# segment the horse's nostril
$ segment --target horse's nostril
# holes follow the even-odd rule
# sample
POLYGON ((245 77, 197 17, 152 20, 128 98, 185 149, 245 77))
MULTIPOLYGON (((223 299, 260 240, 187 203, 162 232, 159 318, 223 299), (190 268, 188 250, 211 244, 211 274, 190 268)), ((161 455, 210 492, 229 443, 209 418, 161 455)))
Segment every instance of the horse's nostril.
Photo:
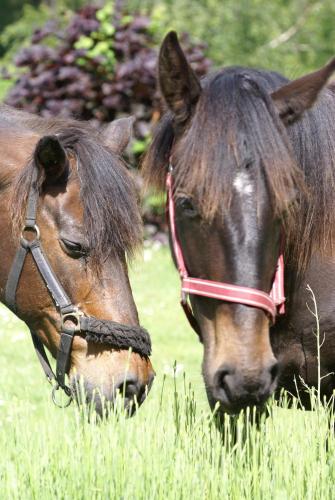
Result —
POLYGON ((216 380, 216 386, 220 389, 224 391, 228 400, 232 399, 231 398, 231 392, 227 378, 228 377, 234 373, 234 372, 233 368, 228 365, 222 365, 222 366, 218 371, 215 376, 216 380))
POLYGON ((229 376, 229 371, 225 370, 221 370, 218 376, 218 385, 223 388, 227 385, 226 382, 226 378, 228 374, 229 376))
POLYGON ((269 370, 271 378, 271 383, 275 381, 278 375, 279 371, 279 366, 278 362, 274 362, 271 366, 269 370))

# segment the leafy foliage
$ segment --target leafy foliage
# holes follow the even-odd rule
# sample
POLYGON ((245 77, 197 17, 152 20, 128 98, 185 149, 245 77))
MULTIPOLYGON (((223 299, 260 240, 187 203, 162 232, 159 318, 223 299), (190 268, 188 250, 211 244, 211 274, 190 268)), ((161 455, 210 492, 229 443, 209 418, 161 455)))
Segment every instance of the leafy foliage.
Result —
MULTIPOLYGON (((9 25, 16 22, 20 17, 22 13, 22 0, 1 0, 0 5, 0 53, 1 57, 8 48, 7 44, 3 44, 3 40, 1 38, 1 34, 4 28, 9 25)), ((39 0, 30 0, 29 3, 35 5, 39 3, 39 0)), ((28 1, 23 3, 27 4, 23 7, 27 6, 28 1)))
MULTIPOLYGON (((86 6, 73 15, 68 25, 63 29, 59 29, 55 21, 48 21, 43 28, 35 30, 31 40, 31 46, 23 49, 15 58, 16 66, 24 69, 7 97, 7 104, 46 116, 60 115, 65 117, 74 116, 79 119, 94 120, 98 123, 111 121, 120 114, 132 114, 136 115, 134 151, 136 155, 141 153, 145 147, 152 119, 159 114, 160 107, 156 89, 157 42, 155 38, 155 25, 148 16, 137 14, 129 15, 123 8, 122 3, 118 2, 113 8, 113 3, 108 3, 100 9, 93 5, 86 6)), ((211 62, 204 56, 204 44, 191 44, 188 36, 184 34, 181 39, 196 72, 200 75, 206 74, 211 62)))
POLYGON ((214 0, 129 0, 129 9, 141 9, 142 13, 150 12, 152 16, 158 18, 164 29, 187 30, 195 38, 205 40, 208 44, 207 54, 216 66, 241 65, 252 66, 275 70, 283 73, 291 79, 308 71, 312 71, 326 62, 335 52, 335 32, 333 28, 335 12, 335 3, 331 0, 275 0, 268 2, 261 0, 226 0, 222 2, 214 0))
POLYGON ((23 48, 31 45, 31 36, 34 30, 38 28, 50 19, 58 19, 59 23, 61 27, 65 26, 69 19, 73 14, 73 10, 77 9, 88 2, 84 0, 24 0, 1 0, 0 5, 0 55, 2 62, 11 69, 13 57, 23 48))
POLYGON ((35 29, 42 24, 47 21, 50 16, 50 11, 47 6, 43 5, 36 7, 29 4, 22 5, 21 15, 10 24, 9 24, 0 31, 0 52, 2 56, 2 61, 7 65, 11 65, 12 59, 20 48, 29 44, 32 32, 35 29))

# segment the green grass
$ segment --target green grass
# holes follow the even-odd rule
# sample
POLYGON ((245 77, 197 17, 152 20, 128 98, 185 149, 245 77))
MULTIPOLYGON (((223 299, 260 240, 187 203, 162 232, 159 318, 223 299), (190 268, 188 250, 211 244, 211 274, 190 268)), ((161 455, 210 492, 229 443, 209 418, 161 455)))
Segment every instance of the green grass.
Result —
POLYGON ((285 409, 273 405, 273 416, 261 424, 259 431, 240 420, 238 424, 239 437, 235 446, 223 446, 221 436, 215 426, 205 398, 200 372, 201 347, 178 307, 179 283, 166 249, 145 249, 145 259, 133 263, 131 275, 133 287, 142 323, 151 332, 154 349, 153 362, 157 372, 156 381, 147 400, 134 418, 127 420, 121 412, 116 411, 107 422, 100 424, 88 423, 84 413, 72 406, 66 410, 59 410, 50 402, 50 391, 35 357, 27 329, 3 307, 0 312, 0 499, 6 499, 193 499, 333 499, 335 474, 335 440, 328 430, 327 411, 320 407, 313 413, 285 409), (174 378, 172 374, 175 359, 181 372, 174 378), (242 433, 248 435, 243 441, 242 433))

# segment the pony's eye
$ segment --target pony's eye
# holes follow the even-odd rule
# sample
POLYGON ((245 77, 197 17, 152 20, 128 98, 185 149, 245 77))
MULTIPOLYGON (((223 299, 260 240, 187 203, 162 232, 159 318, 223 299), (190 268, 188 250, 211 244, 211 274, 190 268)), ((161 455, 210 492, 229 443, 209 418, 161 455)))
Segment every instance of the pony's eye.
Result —
POLYGON ((80 243, 76 242, 63 238, 60 241, 60 243, 65 252, 74 258, 79 258, 87 255, 88 254, 88 250, 80 243))
POLYGON ((191 217, 195 217, 198 213, 194 204, 191 198, 185 197, 181 197, 177 199, 177 206, 186 216, 191 217))

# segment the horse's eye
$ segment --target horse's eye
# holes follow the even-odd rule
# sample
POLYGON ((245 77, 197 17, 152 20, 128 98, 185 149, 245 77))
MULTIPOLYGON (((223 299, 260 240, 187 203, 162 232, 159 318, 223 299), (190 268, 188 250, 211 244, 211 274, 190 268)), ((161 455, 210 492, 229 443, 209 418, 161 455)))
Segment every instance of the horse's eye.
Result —
POLYGON ((177 205, 179 209, 181 209, 184 214, 189 217, 195 217, 198 213, 196 208, 191 198, 185 197, 181 197, 177 199, 177 205))
POLYGON ((60 241, 60 243, 65 252, 74 258, 79 258, 87 255, 88 254, 88 250, 80 243, 76 242, 63 238, 60 241))

